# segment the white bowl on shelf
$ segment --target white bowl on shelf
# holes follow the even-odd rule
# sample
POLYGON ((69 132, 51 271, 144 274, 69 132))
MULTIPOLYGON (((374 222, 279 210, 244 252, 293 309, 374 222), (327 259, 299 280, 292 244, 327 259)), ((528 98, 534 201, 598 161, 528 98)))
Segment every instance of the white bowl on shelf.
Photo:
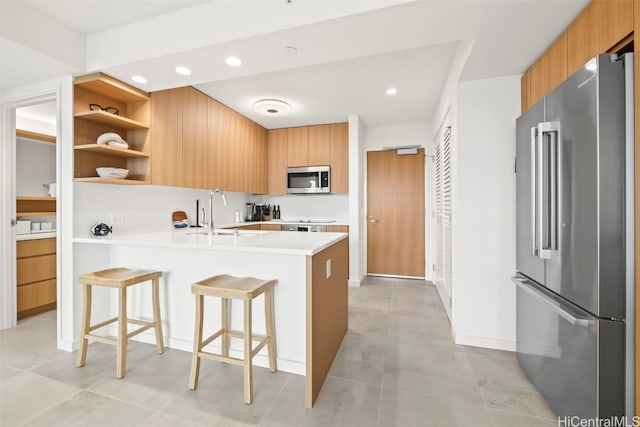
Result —
POLYGON ((105 178, 111 178, 122 179, 127 177, 129 170, 125 169, 109 167, 100 167, 95 169, 99 176, 105 178))

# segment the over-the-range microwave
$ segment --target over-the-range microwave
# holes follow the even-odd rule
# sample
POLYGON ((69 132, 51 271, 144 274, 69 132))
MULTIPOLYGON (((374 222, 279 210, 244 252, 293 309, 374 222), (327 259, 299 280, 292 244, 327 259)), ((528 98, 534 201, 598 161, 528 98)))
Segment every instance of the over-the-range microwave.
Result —
POLYGON ((330 166, 312 166, 310 167, 291 167, 287 168, 287 194, 330 194, 330 166))

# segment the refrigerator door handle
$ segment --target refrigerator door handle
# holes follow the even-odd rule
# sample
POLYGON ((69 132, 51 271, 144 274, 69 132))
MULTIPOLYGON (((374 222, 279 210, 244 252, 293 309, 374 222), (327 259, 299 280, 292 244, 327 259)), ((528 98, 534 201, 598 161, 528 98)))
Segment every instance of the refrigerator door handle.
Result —
POLYGON ((537 152, 536 148, 538 127, 531 127, 531 171, 532 175, 531 184, 531 253, 533 256, 538 257, 537 232, 537 177, 537 152))
POLYGON ((560 304, 537 291, 527 283, 527 280, 519 277, 512 277, 511 279, 519 288, 532 296, 541 300, 547 304, 558 314, 574 326, 587 328, 589 325, 589 319, 577 317, 562 308, 560 304))
POLYGON ((539 257, 542 259, 550 259, 552 251, 557 249, 556 219, 557 215, 557 158, 556 154, 557 150, 558 130, 558 126, 556 122, 543 122, 538 124, 538 136, 539 140, 538 153, 538 182, 540 189, 538 196, 539 227, 538 231, 539 249, 539 257), (548 143, 546 143, 545 135, 549 135, 548 143))

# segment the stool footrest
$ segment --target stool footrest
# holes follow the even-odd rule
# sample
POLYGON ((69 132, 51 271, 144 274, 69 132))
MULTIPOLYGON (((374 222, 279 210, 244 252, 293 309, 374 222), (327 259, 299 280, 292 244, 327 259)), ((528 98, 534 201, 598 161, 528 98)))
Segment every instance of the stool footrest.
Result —
POLYGON ((208 345, 217 338, 223 335, 224 335, 225 331, 224 329, 221 329, 219 330, 209 337, 202 342, 201 348, 203 348, 208 345))
POLYGON ((115 322, 118 321, 118 317, 114 317, 114 318, 109 319, 89 327, 88 331, 92 331, 103 327, 107 325, 115 322))
POLYGON ((229 363, 242 366, 244 364, 244 360, 228 356, 223 356, 218 354, 202 351, 198 351, 198 357, 201 357, 216 361, 222 362, 229 363))
POLYGON ((118 343, 117 339, 102 336, 91 334, 86 334, 83 338, 90 339, 100 342, 113 345, 118 345, 118 343))
POLYGON ((155 327, 155 324, 152 322, 146 322, 142 323, 134 322, 129 321, 128 323, 140 324, 144 324, 145 325, 127 334, 127 339, 128 339, 141 333, 151 328, 155 327))
POLYGON ((251 358, 252 358, 268 343, 269 339, 270 338, 264 337, 256 347, 252 350, 251 354, 251 358))
MULTIPOLYGON (((244 334, 242 332, 233 330, 229 330, 227 333, 227 336, 231 336, 230 337, 243 339, 244 338, 244 334)), ((266 335, 252 334, 252 338, 250 338, 254 341, 260 341, 266 338, 266 335)))

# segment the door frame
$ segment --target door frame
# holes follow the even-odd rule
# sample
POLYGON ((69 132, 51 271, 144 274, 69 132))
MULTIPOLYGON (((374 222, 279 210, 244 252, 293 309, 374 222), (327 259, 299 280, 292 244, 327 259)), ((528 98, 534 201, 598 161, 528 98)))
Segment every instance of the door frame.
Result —
MULTIPOLYGON (((424 155, 425 159, 424 164, 424 219, 424 234, 425 265, 424 280, 430 280, 429 269, 429 263, 431 256, 431 246, 428 242, 429 229, 428 212, 431 205, 431 192, 428 186, 430 181, 428 173, 430 172, 428 147, 424 145, 416 146, 417 149, 424 149, 424 155)), ((364 214, 362 218, 363 224, 364 258, 364 270, 365 276, 369 276, 368 257, 368 213, 367 209, 368 205, 368 153, 378 151, 389 151, 407 147, 369 148, 364 151, 363 168, 363 185, 364 189, 363 200, 363 206, 364 214)), ((386 275, 375 274, 376 277, 387 277, 386 275)), ((401 277, 389 275, 388 277, 401 277)))
POLYGON ((56 105, 56 165, 57 199, 56 207, 57 253, 57 347, 71 352, 74 312, 74 293, 69 291, 69 286, 73 287, 73 280, 67 280, 67 275, 73 271, 72 235, 73 231, 73 151, 66 148, 72 146, 73 136, 73 76, 67 76, 60 78, 7 90, 0 97, 1 118, 3 131, 1 135, 0 162, 4 170, 0 175, 0 187, 5 195, 0 203, 0 266, 2 270, 0 286, 0 330, 13 327, 17 324, 16 289, 16 251, 15 228, 10 224, 16 213, 16 187, 15 183, 16 171, 16 109, 44 102, 54 101, 56 105), (61 212, 66 212, 64 219, 61 212))

